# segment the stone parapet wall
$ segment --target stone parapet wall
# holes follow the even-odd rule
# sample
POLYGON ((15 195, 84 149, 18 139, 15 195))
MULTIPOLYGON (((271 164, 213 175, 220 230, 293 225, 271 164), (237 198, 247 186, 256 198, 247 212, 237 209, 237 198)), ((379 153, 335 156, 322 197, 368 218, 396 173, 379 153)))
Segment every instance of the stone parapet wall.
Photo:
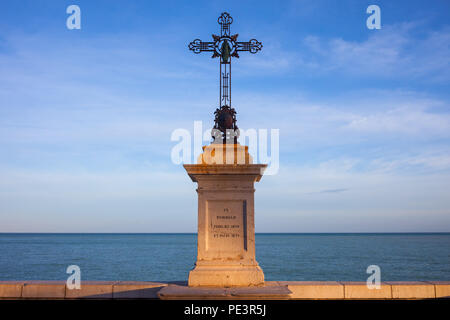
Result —
MULTIPOLYGON (((159 299, 158 292, 168 286, 186 287, 185 282, 151 282, 129 281, 81 281, 81 289, 69 289, 64 281, 0 281, 0 299, 159 299)), ((399 299, 425 299, 450 298, 450 281, 390 282, 382 282, 380 289, 369 289, 364 282, 349 282, 321 281, 317 282, 309 281, 266 281, 265 286, 272 286, 287 287, 290 291, 289 299, 323 299, 328 300, 333 299, 380 299, 384 300, 399 299)), ((244 295, 226 295, 234 290, 217 288, 216 291, 224 290, 223 297, 229 299, 258 299, 257 291, 253 291, 252 295, 248 297, 244 295)))

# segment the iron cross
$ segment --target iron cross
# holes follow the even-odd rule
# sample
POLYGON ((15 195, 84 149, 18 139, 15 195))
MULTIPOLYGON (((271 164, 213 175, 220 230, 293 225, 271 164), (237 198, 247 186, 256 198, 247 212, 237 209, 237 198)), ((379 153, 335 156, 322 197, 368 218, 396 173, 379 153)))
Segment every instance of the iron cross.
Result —
POLYGON ((204 42, 199 39, 196 39, 189 44, 189 49, 198 54, 202 52, 213 52, 212 58, 220 57, 220 81, 219 108, 223 106, 231 107, 231 57, 239 58, 238 52, 243 51, 248 51, 254 54, 262 49, 262 43, 254 39, 244 42, 237 42, 238 34, 231 35, 230 30, 230 26, 233 21, 233 19, 228 12, 223 12, 218 19, 218 23, 221 25, 220 36, 212 35, 214 41, 210 42, 204 42))

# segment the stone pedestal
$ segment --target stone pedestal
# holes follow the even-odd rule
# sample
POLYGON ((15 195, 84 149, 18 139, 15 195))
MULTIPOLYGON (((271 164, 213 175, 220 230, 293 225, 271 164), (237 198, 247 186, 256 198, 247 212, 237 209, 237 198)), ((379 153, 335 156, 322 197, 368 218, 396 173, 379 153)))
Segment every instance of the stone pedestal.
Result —
POLYGON ((196 165, 183 165, 193 181, 198 183, 198 253, 195 268, 190 272, 188 286, 207 286, 222 287, 245 286, 258 286, 264 284, 264 275, 255 258, 254 205, 254 183, 260 180, 266 165, 252 164, 247 152, 246 147, 238 146, 241 150, 248 155, 244 155, 245 164, 205 164, 203 160, 205 153, 201 155, 196 165))

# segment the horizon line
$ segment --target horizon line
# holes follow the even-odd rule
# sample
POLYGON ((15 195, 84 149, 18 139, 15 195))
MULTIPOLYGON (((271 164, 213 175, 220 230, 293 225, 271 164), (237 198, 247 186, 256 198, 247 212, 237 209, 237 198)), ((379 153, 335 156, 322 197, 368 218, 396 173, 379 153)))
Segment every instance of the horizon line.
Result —
MULTIPOLYGON (((450 234, 450 231, 407 231, 405 232, 255 232, 255 234, 450 234)), ((6 232, 0 231, 0 234, 196 234, 199 232, 6 232)))

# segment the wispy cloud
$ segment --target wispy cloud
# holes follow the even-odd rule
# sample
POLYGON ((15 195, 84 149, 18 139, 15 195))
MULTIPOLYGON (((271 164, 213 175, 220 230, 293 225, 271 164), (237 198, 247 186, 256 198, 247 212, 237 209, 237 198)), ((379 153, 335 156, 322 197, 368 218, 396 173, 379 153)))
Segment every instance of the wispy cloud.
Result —
POLYGON ((367 90, 363 89, 337 96, 320 98, 313 98, 306 95, 296 97, 268 94, 251 95, 241 98, 250 110, 259 110, 259 112, 250 116, 245 113, 241 116, 240 121, 242 127, 256 125, 262 127, 279 127, 284 141, 297 144, 306 143, 327 145, 329 143, 336 144, 349 143, 364 140, 389 142, 391 144, 396 142, 401 143, 404 138, 416 138, 418 143, 428 141, 450 138, 450 106, 448 101, 444 99, 425 95, 422 93, 398 90, 367 90), (273 106, 282 106, 282 113, 279 108, 273 106))
POLYGON ((340 38, 326 39, 311 35, 304 39, 303 44, 307 50, 302 56, 305 62, 305 67, 314 69, 322 73, 337 71, 355 75, 390 77, 409 77, 416 80, 429 81, 448 81, 450 72, 450 49, 447 45, 450 41, 450 28, 446 27, 440 30, 429 31, 422 38, 417 31, 423 26, 417 23, 403 23, 385 26, 380 30, 374 32, 364 41, 351 41, 340 38))
POLYGON ((408 22, 382 26, 384 28, 370 33, 366 39, 357 41, 343 38, 332 38, 311 34, 301 39, 298 46, 285 48, 275 37, 266 39, 264 50, 262 54, 250 57, 243 56, 242 59, 245 64, 242 72, 246 72, 246 68, 250 67, 260 73, 272 74, 287 73, 304 73, 309 76, 323 76, 331 74, 342 76, 363 77, 373 77, 395 79, 406 79, 430 83, 445 82, 450 80, 450 49, 447 45, 450 41, 450 27, 444 27, 438 30, 432 30, 425 28, 420 22, 408 22))
POLYGON ((339 188, 337 189, 331 189, 319 190, 321 191, 306 193, 309 194, 325 194, 330 193, 332 194, 344 192, 350 190, 346 188, 339 188))

